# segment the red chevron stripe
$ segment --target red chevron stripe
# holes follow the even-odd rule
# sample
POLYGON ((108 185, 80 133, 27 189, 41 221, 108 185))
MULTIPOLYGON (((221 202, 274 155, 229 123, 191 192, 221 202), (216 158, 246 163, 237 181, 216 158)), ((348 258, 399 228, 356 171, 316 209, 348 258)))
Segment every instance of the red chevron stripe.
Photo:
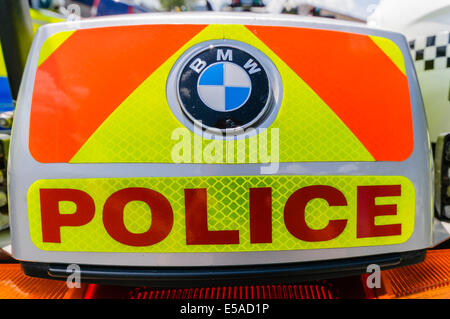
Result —
POLYGON ((33 94, 30 118, 29 148, 32 155, 38 162, 68 162, 101 124, 138 86, 183 45, 205 27, 204 25, 138 25, 78 30, 73 34, 37 69, 33 94))
POLYGON ((312 88, 349 128, 377 161, 401 161, 407 159, 413 151, 414 144, 412 118, 409 90, 407 78, 368 36, 334 31, 285 27, 246 26, 260 39, 312 88))

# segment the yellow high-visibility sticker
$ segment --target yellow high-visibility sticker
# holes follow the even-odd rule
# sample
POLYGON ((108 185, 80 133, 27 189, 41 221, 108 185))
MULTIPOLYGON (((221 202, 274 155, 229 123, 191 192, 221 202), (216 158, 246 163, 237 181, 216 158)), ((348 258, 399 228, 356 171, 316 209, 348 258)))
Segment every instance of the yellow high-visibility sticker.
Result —
POLYGON ((377 45, 391 60, 401 71, 402 73, 406 75, 406 72, 404 58, 402 53, 399 47, 391 40, 386 38, 374 36, 369 36, 377 45))
POLYGON ((3 77, 7 77, 7 73, 6 66, 4 62, 4 60, 1 45, 0 48, 0 76, 3 77))
POLYGON ((30 235, 33 242, 39 249, 51 251, 104 252, 156 252, 160 253, 189 252, 228 252, 294 250, 355 247, 400 244, 408 240, 413 233, 415 213, 415 191, 411 180, 401 176, 268 176, 162 177, 69 179, 38 180, 30 187, 27 197, 30 235))
POLYGON ((47 39, 44 43, 41 48, 39 57, 38 62, 38 66, 39 66, 54 52, 76 31, 65 31, 63 32, 59 32, 53 35, 47 39))

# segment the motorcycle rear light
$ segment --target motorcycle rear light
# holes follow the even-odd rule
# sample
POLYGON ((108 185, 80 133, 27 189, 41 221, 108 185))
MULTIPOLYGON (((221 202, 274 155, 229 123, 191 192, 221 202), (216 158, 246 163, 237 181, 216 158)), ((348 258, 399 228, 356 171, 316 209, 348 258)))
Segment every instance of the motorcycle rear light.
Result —
POLYGON ((212 287, 190 288, 161 289, 142 287, 130 288, 114 286, 90 285, 85 296, 88 299, 105 298, 167 300, 182 300, 186 299, 195 300, 215 300, 246 299, 250 300, 259 299, 320 299, 324 300, 331 299, 338 299, 338 294, 333 285, 326 281, 318 281, 318 282, 299 284, 264 285, 244 286, 224 286, 212 287))

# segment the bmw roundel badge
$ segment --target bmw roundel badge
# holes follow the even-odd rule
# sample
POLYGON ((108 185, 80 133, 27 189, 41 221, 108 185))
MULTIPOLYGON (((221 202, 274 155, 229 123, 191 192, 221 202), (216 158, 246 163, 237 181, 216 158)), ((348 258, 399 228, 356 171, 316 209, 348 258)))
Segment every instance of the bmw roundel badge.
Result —
POLYGON ((273 96, 271 80, 263 61, 269 59, 256 49, 246 44, 229 40, 218 40, 213 42, 209 41, 197 46, 190 52, 186 52, 183 59, 179 59, 179 64, 176 80, 176 93, 178 102, 184 115, 193 123, 201 123, 202 128, 223 133, 231 133, 236 130, 256 126, 262 122, 268 115, 273 106, 273 96))

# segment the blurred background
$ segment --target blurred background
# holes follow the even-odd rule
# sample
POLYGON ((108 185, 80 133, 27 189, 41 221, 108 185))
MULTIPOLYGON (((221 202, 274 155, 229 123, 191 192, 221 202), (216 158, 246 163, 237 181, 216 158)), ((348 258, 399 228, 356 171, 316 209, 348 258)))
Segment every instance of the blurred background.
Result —
POLYGON ((71 5, 76 4, 80 10, 80 16, 84 18, 88 17, 110 15, 133 13, 168 11, 247 11, 271 13, 286 13, 304 15, 319 16, 360 21, 366 21, 368 16, 373 12, 380 0, 79 0, 75 1, 63 0, 30 0, 30 6, 35 9, 52 11, 58 14, 63 18, 71 13, 68 9, 71 5))

